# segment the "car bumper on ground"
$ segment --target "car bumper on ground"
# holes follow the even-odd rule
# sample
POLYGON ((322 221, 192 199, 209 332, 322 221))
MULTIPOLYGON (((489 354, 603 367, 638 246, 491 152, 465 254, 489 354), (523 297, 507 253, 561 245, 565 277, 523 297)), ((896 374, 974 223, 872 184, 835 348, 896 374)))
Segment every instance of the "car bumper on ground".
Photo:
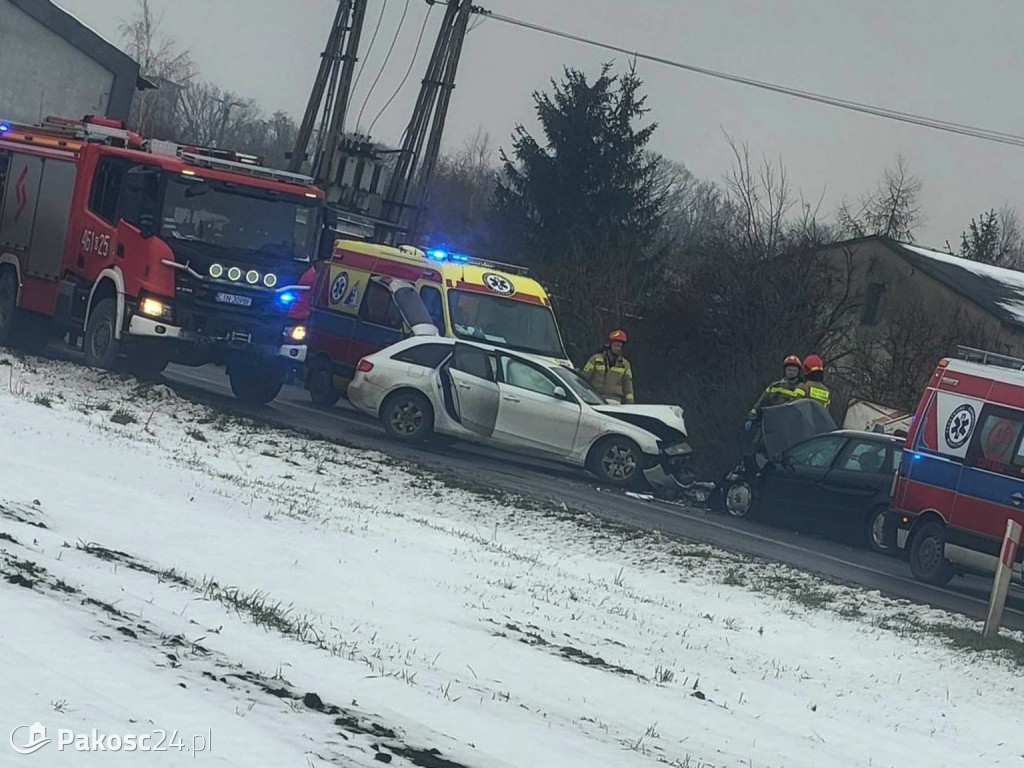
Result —
POLYGON ((653 488, 677 491, 685 490, 692 485, 694 478, 689 469, 689 463, 693 452, 691 447, 686 442, 662 447, 659 456, 648 456, 648 465, 643 471, 646 480, 653 488))

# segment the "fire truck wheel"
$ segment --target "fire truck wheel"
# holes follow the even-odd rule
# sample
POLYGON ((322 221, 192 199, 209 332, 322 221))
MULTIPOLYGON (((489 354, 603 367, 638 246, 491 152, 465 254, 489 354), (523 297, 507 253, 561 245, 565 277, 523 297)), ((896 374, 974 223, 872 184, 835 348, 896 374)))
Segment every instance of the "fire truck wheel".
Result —
POLYGON ((944 550, 946 535, 945 526, 936 520, 926 520, 913 532, 909 548, 909 559, 912 572, 916 579, 939 586, 946 586, 955 574, 954 568, 944 556, 944 550))
POLYGON ((318 405, 329 407, 334 406, 340 398, 341 392, 335 387, 329 359, 319 357, 314 360, 310 366, 307 379, 311 400, 318 405))
POLYGON ((283 369, 270 366, 240 365, 231 367, 228 372, 232 392, 237 399, 246 404, 261 405, 269 403, 277 397, 285 382, 285 373, 283 369))
POLYGON ((11 338, 16 309, 17 293, 17 277, 11 269, 4 269, 0 276, 0 345, 7 345, 11 338))
POLYGON ((108 298, 100 301, 90 313, 84 339, 85 363, 90 366, 107 369, 113 369, 117 362, 120 349, 120 342, 115 335, 118 320, 116 302, 114 298, 108 298))

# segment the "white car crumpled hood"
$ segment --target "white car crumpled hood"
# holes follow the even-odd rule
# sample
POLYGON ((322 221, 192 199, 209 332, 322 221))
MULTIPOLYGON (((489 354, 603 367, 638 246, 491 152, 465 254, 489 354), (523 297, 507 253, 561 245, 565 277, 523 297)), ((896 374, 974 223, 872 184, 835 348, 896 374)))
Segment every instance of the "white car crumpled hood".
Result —
POLYGON ((681 432, 684 436, 688 437, 682 409, 678 406, 664 405, 630 404, 608 404, 606 405, 592 406, 595 411, 613 416, 620 414, 633 414, 659 420, 667 426, 681 432))

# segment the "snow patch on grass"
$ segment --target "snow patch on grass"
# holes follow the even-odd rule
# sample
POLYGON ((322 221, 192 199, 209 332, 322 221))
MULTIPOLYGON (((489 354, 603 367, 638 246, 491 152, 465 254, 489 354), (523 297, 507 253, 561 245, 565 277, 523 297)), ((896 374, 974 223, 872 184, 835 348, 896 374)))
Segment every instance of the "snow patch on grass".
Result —
POLYGON ((0 612, 18 619, 0 626, 0 651, 15 667, 0 709, 5 722, 67 723, 121 733, 137 722, 214 733, 214 749, 202 758, 232 764, 483 766, 733 766, 910 765, 989 765, 1019 761, 1021 749, 1004 735, 1015 731, 1016 676, 1024 659, 1019 633, 984 642, 974 622, 745 557, 608 524, 576 510, 479 487, 472 478, 428 472, 410 463, 274 429, 182 400, 168 389, 60 363, 8 357, 8 388, 0 388, 0 446, 7 465, 0 497, 0 612))

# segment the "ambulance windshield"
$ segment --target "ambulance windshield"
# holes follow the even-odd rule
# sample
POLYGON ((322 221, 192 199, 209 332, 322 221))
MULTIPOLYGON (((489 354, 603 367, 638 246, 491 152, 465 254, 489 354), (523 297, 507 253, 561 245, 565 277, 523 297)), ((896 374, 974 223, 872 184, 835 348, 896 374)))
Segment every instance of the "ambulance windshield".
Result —
POLYGON ((552 311, 549 307, 509 298, 452 289, 449 293, 449 307, 454 334, 461 338, 486 342, 524 352, 562 359, 566 358, 552 311))
POLYGON ((320 211, 316 201, 257 188, 204 180, 191 180, 178 176, 169 176, 164 201, 160 235, 169 240, 187 240, 229 249, 253 252, 274 260, 309 261, 316 249, 320 232, 320 211))

